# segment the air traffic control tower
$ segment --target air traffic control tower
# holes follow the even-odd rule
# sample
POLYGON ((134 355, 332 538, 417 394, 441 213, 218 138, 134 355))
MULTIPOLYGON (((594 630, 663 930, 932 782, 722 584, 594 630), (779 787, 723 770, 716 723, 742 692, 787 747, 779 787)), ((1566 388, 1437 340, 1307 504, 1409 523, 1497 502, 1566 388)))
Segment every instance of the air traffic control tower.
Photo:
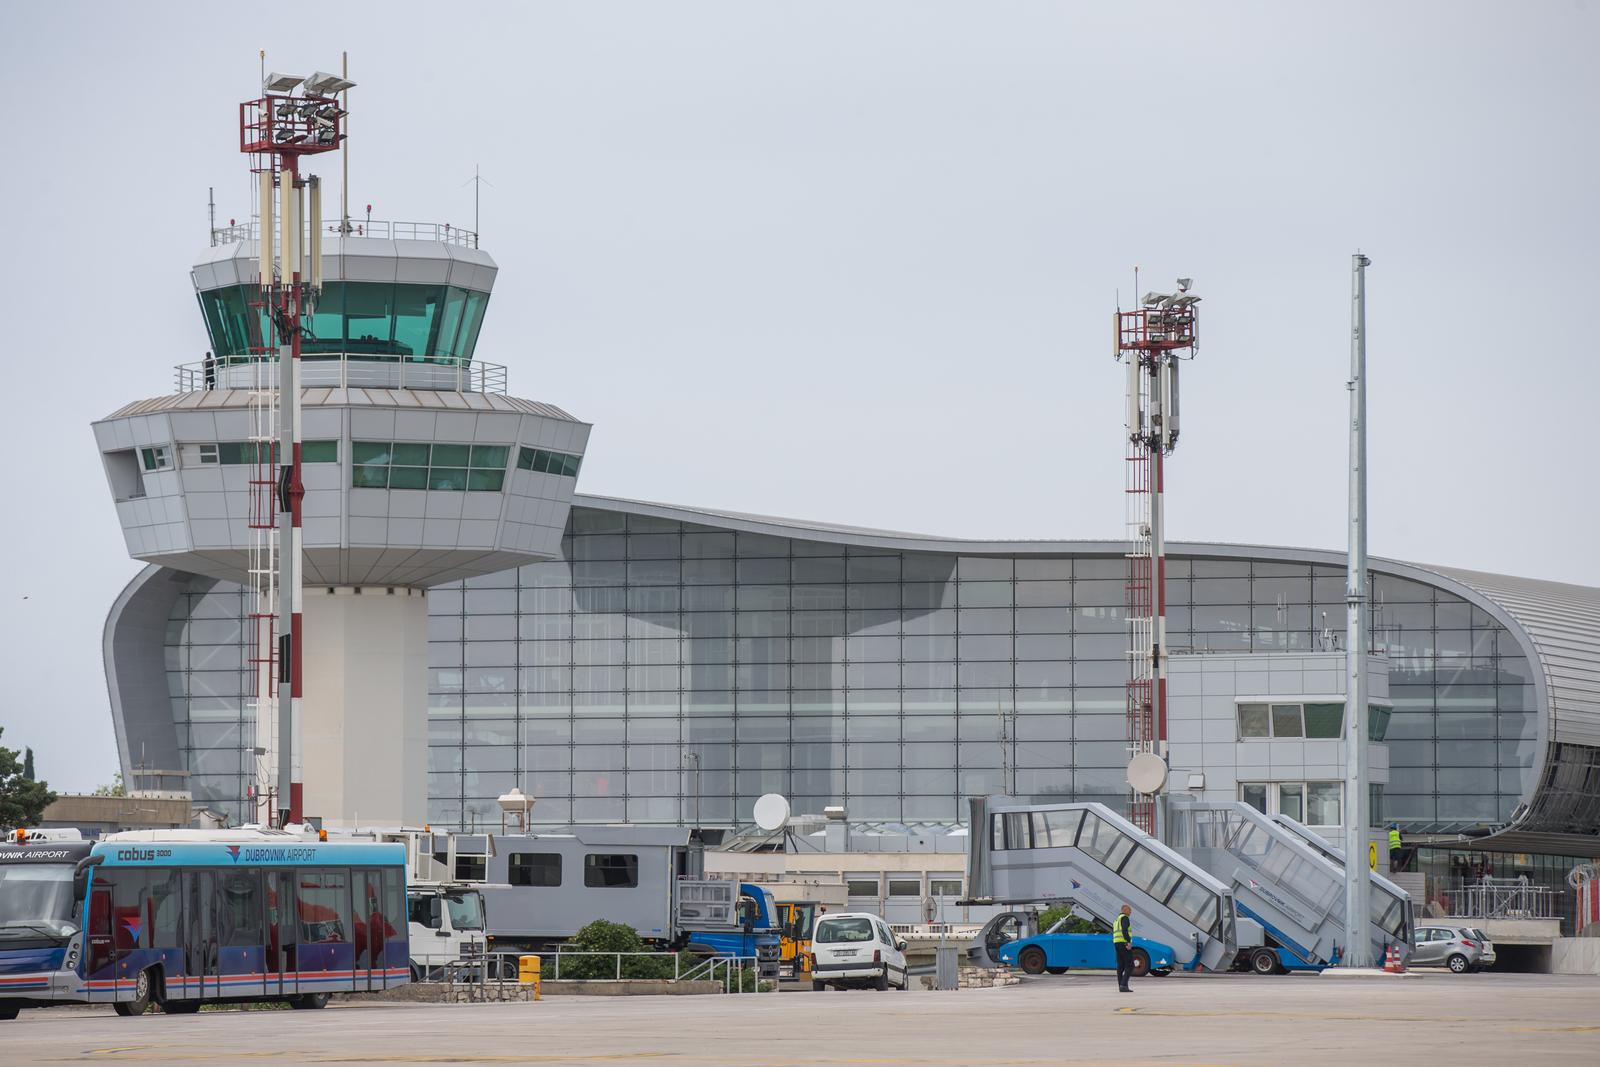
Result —
MULTIPOLYGON (((472 233, 444 225, 365 222, 349 224, 324 225, 320 291, 301 316, 300 402, 303 686, 297 753, 303 760, 303 814, 334 824, 423 824, 427 814, 427 588, 557 557, 590 427, 552 405, 509 395, 506 367, 480 360, 476 348, 498 269, 472 233)), ((191 275, 212 347, 205 359, 176 368, 176 391, 126 404, 92 426, 129 553, 149 565, 114 604, 105 637, 122 766, 184 767, 166 676, 146 666, 165 629, 181 585, 195 574, 241 585, 259 601, 238 662, 246 704, 255 710, 256 808, 261 822, 286 807, 274 794, 277 730, 264 728, 278 671, 272 581, 282 546, 270 537, 283 496, 285 466, 276 462, 283 395, 277 388, 277 357, 260 339, 273 331, 259 278, 258 224, 217 229, 191 275)))

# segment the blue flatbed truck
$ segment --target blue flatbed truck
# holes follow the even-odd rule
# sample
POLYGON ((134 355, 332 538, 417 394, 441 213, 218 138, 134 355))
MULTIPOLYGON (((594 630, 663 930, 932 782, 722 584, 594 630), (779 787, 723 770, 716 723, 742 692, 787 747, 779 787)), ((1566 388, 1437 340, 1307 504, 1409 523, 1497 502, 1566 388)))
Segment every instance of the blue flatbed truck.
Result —
POLYGON ((776 979, 779 975, 781 929, 774 900, 770 892, 750 883, 737 883, 738 898, 730 912, 720 907, 705 909, 695 908, 693 898, 733 886, 732 882, 682 881, 678 885, 679 899, 680 937, 686 938, 686 948, 695 952, 756 960, 759 978, 776 979), (699 919, 691 913, 702 910, 710 913, 699 919))

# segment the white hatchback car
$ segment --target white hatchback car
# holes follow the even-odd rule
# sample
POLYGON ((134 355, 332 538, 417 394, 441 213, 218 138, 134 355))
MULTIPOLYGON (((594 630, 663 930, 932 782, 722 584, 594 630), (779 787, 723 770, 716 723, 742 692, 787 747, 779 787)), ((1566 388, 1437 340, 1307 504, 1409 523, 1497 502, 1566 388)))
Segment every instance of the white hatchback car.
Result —
POLYGON ((895 936, 881 917, 867 913, 833 913, 819 917, 812 937, 812 988, 819 991, 827 988, 870 987, 882 990, 893 988, 904 990, 908 985, 905 951, 906 943, 895 936))

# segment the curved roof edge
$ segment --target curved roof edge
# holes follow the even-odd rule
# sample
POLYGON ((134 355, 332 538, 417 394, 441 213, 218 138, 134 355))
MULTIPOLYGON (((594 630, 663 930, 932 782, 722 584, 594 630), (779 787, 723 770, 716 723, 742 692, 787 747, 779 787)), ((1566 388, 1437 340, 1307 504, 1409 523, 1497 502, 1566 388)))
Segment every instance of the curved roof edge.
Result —
MULTIPOLYGON (((1534 783, 1507 825, 1490 827, 1492 835, 1541 835, 1547 843, 1573 833, 1591 835, 1600 823, 1600 589, 1583 586, 1373 557, 1369 562, 1373 570, 1442 588, 1483 609, 1517 638, 1531 664, 1539 664, 1533 678, 1538 716, 1534 783)), ((984 555, 1125 555, 1127 542, 1118 540, 963 539, 936 536, 576 493, 573 506, 644 515, 771 536, 833 542, 885 550, 984 555)), ((1232 543, 1172 542, 1167 548, 1175 555, 1247 558, 1347 566, 1344 551, 1232 543)), ((1477 847, 1491 847, 1487 838, 1476 838, 1477 847)))
POLYGON ((166 671, 165 644, 168 621, 188 575, 156 565, 146 565, 124 586, 108 612, 103 629, 103 660, 110 708, 124 779, 130 782, 137 766, 182 767, 166 671))

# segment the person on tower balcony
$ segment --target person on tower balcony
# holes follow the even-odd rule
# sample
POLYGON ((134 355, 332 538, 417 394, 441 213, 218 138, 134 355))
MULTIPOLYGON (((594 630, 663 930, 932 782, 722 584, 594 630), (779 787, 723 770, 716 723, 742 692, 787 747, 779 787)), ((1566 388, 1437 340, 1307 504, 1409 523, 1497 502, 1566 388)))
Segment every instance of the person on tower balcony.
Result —
POLYGON ((1403 851, 1403 843, 1402 836, 1397 823, 1391 823, 1388 832, 1389 868, 1392 873, 1401 870, 1403 863, 1402 857, 1403 851))

